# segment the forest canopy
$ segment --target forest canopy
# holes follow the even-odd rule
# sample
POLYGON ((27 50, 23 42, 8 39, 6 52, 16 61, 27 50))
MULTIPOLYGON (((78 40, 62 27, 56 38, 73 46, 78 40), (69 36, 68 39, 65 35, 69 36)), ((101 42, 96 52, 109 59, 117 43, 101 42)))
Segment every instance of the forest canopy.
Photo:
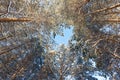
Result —
POLYGON ((109 76, 109 80, 119 80, 120 78, 120 20, 120 0, 0 0, 0 80, 30 80, 65 80, 67 76, 72 76, 75 78, 72 80, 98 80, 91 75, 97 71, 99 71, 103 77, 109 76), (69 45, 66 47, 63 45, 59 46, 56 51, 52 50, 55 43, 54 38, 58 35, 63 35, 63 28, 70 28, 70 25, 74 26, 74 32, 72 37, 69 41, 69 45), (91 61, 95 62, 96 66, 92 66, 92 62, 91 61))

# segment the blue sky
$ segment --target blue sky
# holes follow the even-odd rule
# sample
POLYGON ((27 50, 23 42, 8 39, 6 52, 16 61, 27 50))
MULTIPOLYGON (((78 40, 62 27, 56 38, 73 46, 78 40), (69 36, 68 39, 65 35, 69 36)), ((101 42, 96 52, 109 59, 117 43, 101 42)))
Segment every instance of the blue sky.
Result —
POLYGON ((63 30, 64 36, 57 35, 55 38, 55 40, 58 45, 63 44, 67 45, 68 43, 68 41, 71 37, 73 33, 73 27, 72 27, 69 29, 67 28, 63 30))

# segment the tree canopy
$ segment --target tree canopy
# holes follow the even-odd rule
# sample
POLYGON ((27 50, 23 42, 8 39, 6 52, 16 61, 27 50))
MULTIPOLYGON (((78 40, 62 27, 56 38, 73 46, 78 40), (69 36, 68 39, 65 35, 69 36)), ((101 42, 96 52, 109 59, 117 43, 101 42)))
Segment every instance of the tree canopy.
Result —
POLYGON ((109 76, 110 80, 114 79, 119 80, 120 78, 120 25, 119 27, 120 20, 119 15, 120 17, 120 0, 0 0, 0 80, 17 80, 21 79, 32 80, 55 80, 53 79, 60 80, 64 80, 67 76, 72 75, 76 80, 80 80, 80 79, 84 80, 88 79, 89 80, 98 80, 90 75, 96 71, 101 71, 102 75, 109 76), (55 44, 54 39, 57 35, 62 35, 63 27, 69 27, 69 25, 74 26, 74 32, 71 40, 69 40, 69 45, 70 46, 66 47, 62 45, 55 51, 49 51, 54 48, 52 46, 55 44), (91 60, 97 65, 93 67, 91 60))

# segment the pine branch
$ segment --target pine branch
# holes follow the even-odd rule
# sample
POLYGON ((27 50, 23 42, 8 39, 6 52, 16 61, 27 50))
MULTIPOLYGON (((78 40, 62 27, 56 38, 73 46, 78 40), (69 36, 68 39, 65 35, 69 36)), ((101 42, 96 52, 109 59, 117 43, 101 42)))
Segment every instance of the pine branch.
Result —
POLYGON ((0 18, 0 22, 26 22, 31 21, 31 19, 24 17, 22 18, 0 18))
POLYGON ((120 22, 120 19, 107 19, 103 20, 97 20, 95 21, 102 22, 120 22))
POLYGON ((12 35, 8 35, 10 36, 0 37, 0 41, 6 39, 10 37, 12 37, 12 35))
POLYGON ((0 55, 1 55, 14 49, 18 48, 24 44, 20 45, 19 45, 11 47, 11 46, 3 49, 0 51, 0 55))
POLYGON ((117 7, 120 7, 120 3, 117 4, 106 8, 105 8, 94 11, 87 14, 85 15, 95 14, 96 13, 103 12, 104 11, 113 9, 117 7))

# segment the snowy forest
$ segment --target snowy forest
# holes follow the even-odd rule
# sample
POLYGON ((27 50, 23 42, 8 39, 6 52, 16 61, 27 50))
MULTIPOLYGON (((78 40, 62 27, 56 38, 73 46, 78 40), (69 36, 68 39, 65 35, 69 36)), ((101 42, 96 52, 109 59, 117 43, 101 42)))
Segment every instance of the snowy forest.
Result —
POLYGON ((120 0, 0 0, 0 80, 120 80, 120 16, 120 0), (60 38, 58 40, 57 36, 61 36, 66 38, 68 40, 66 44, 58 43, 57 44, 56 40, 65 42, 65 39, 60 38), (72 33, 65 31, 65 29, 72 30, 72 33), (70 35, 70 38, 64 37, 70 35))

